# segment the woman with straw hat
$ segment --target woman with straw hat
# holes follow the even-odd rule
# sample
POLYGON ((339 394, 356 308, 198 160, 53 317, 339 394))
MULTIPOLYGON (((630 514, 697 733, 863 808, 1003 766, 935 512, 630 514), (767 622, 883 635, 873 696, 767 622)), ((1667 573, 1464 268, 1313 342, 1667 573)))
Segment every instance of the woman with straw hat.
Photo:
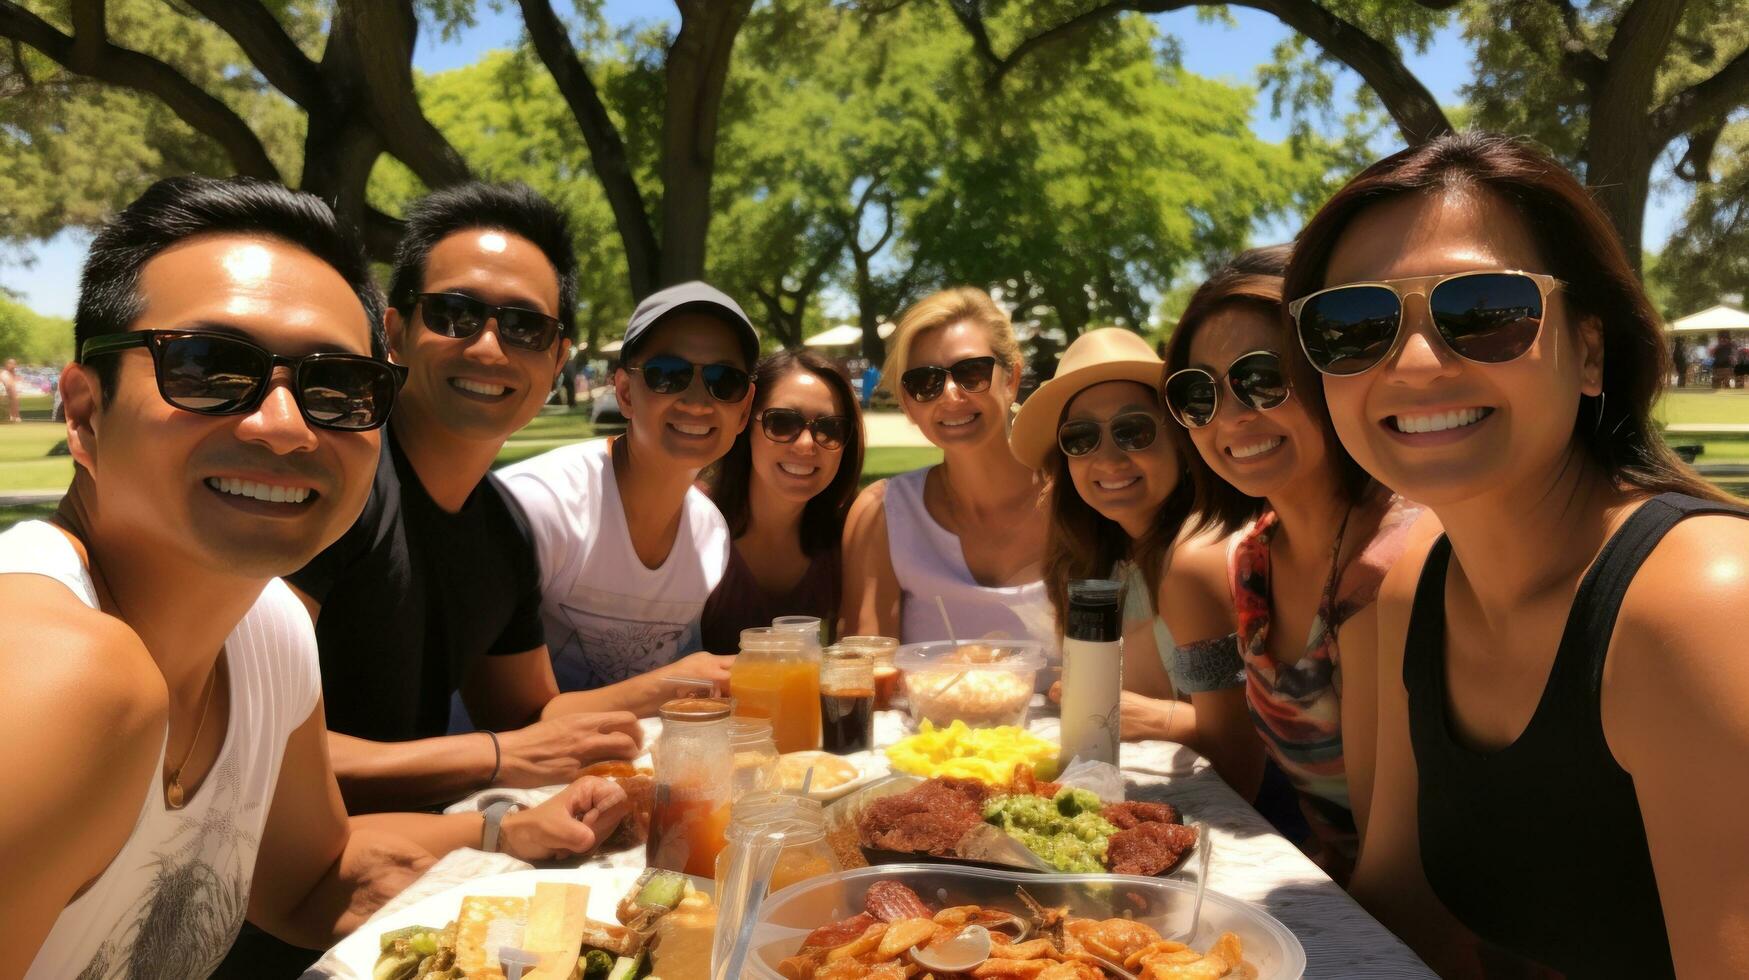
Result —
POLYGON ((1200 691, 1191 703, 1180 703, 1178 679, 1170 676, 1166 666, 1175 646, 1172 632, 1159 613, 1156 598, 1169 571, 1175 541, 1195 502, 1182 455, 1169 435, 1170 422, 1157 389, 1164 363, 1141 336, 1123 328, 1101 328, 1084 333, 1065 350, 1054 377, 1040 387, 1017 414, 1010 441, 1016 458, 1048 479, 1048 518, 1043 567, 1044 586, 1060 624, 1066 616, 1068 582, 1074 579, 1108 577, 1125 583, 1124 626, 1124 694, 1120 705, 1124 738, 1160 738, 1191 744, 1215 758, 1218 770, 1235 762, 1223 747, 1249 744, 1255 758, 1255 739, 1239 687, 1200 691), (1229 719, 1232 737, 1198 739, 1199 718, 1207 737, 1221 717, 1229 719))

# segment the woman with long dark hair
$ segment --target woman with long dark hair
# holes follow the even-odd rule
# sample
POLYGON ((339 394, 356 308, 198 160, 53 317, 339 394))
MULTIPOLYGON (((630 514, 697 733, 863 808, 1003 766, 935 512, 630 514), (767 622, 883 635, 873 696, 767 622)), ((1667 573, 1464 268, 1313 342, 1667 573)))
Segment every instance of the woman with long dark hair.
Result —
POLYGON ((1190 486, 1181 479, 1183 466, 1165 428, 1169 424, 1156 385, 1162 363, 1141 336, 1119 327, 1086 331, 1064 350, 1055 375, 1036 390, 1016 416, 1010 438, 1014 458, 1047 476, 1049 497, 1043 580, 1061 635, 1066 621, 1070 580, 1110 578, 1124 583, 1124 691, 1121 720, 1123 737, 1184 740, 1195 731, 1192 708, 1174 712, 1176 693, 1163 665, 1173 648, 1171 635, 1154 605, 1175 533, 1190 505, 1190 486))
MULTIPOLYGON (((1185 548, 1160 602, 1182 643, 1173 666, 1192 691, 1240 687, 1243 710, 1270 759, 1296 791, 1298 807, 1275 807, 1271 818, 1340 882, 1352 867, 1366 804, 1366 783, 1351 784, 1349 754, 1369 755, 1373 742, 1371 681, 1377 589, 1402 549, 1418 510, 1370 478, 1342 449, 1317 396, 1290 382, 1284 369, 1280 325, 1285 247, 1253 251, 1211 277, 1192 297, 1168 345, 1162 394, 1186 441, 1196 521, 1233 536, 1212 547, 1185 548), (1352 661, 1362 664, 1358 679, 1343 667, 1352 661)), ((1226 713, 1198 711, 1198 725, 1224 734, 1204 734, 1200 742, 1221 745, 1240 724, 1226 713)), ((1234 786, 1248 794, 1256 784, 1234 786)))
POLYGON ((780 351, 761 358, 754 369, 756 392, 751 417, 708 483, 710 495, 723 514, 733 541, 723 580, 707 600, 700 619, 704 649, 719 653, 736 653, 742 628, 768 625, 778 615, 812 615, 830 623, 840 602, 840 544, 845 518, 858 487, 865 450, 861 416, 850 384, 834 363, 808 350, 780 351))
POLYGON ((1651 416, 1670 364, 1656 316, 1611 224, 1578 181, 1536 148, 1502 136, 1450 135, 1390 156, 1362 172, 1325 205, 1301 234, 1285 284, 1292 321, 1286 340, 1297 391, 1321 391, 1342 444, 1370 474, 1431 508, 1444 535, 1417 545, 1388 579, 1379 603, 1379 744, 1369 822, 1353 892, 1447 976, 1485 970, 1474 943, 1450 927, 1452 915, 1486 942, 1574 977, 1745 976, 1749 969, 1749 851, 1740 821, 1749 806, 1749 659, 1740 619, 1749 595, 1749 513, 1674 457, 1651 416))

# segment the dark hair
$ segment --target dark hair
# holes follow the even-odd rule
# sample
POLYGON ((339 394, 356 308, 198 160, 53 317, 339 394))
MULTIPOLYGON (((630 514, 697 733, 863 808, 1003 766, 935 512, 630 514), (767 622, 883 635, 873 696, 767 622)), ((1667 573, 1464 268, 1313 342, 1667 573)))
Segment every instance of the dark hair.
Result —
MULTIPOLYGON (((1298 298, 1323 287, 1329 258, 1348 224, 1366 208, 1404 195, 1451 187, 1478 187, 1500 197, 1520 215, 1546 267, 1542 270, 1566 284, 1557 294, 1573 314, 1597 317, 1604 344, 1602 399, 1587 399, 1575 422, 1573 437, 1618 483, 1650 492, 1674 491, 1717 501, 1734 500, 1683 464, 1666 445, 1652 419, 1652 409, 1664 385, 1670 359, 1657 316, 1605 212, 1571 173, 1526 141, 1488 133, 1452 134, 1397 152, 1362 171, 1327 202, 1300 233, 1285 281, 1285 295, 1298 298)), ((1303 378, 1321 391, 1319 377, 1300 349, 1291 320, 1284 317, 1284 351, 1296 380, 1303 378)))
MULTIPOLYGON (((839 470, 830 484, 806 503, 801 520, 801 546, 804 553, 812 556, 839 546, 847 513, 858 491, 864 456, 864 431, 859 406, 849 381, 833 362, 809 350, 782 350, 762 357, 752 369, 756 389, 752 412, 755 416, 766 404, 778 381, 792 372, 805 371, 823 380, 852 422, 851 433, 841 453, 839 470)), ((719 463, 710 481, 710 495, 725 518, 732 538, 745 533, 749 521, 752 472, 751 437, 760 424, 751 418, 719 463)))
MULTIPOLYGON (((1179 483, 1162 503, 1155 520, 1145 536, 1133 541, 1123 527, 1088 504, 1074 486, 1065 454, 1055 448, 1048 454, 1045 466, 1049 490, 1049 513, 1042 571, 1046 592, 1055 612, 1058 635, 1062 636, 1067 620, 1069 582, 1074 579, 1107 578, 1116 562, 1129 557, 1142 571, 1148 588, 1150 608, 1155 606, 1165 557, 1191 512, 1196 493, 1184 467, 1185 446, 1175 441, 1173 445, 1181 460, 1179 483)), ((1167 415, 1164 428, 1181 428, 1167 415)), ((1073 397, 1064 406, 1061 419, 1065 418, 1073 397)), ((1154 396, 1165 415, 1157 387, 1154 396)), ((1188 447, 1189 455, 1196 456, 1195 447, 1188 447)))
MULTIPOLYGON (((1273 320, 1282 314, 1281 276, 1288 259, 1289 245, 1279 244, 1246 250, 1215 272, 1193 293, 1168 342, 1162 378, 1189 366, 1189 352, 1196 330, 1215 312, 1236 307, 1252 309, 1273 320)), ((1186 428, 1174 421, 1167 429, 1183 456, 1194 494, 1189 516, 1195 519, 1195 528, 1232 532, 1257 515, 1263 507, 1263 500, 1245 494, 1216 474, 1197 449, 1186 428)), ((1340 445, 1326 418, 1322 419, 1329 443, 1340 453, 1340 445)))
MULTIPOLYGON (((280 239, 308 251, 331 266, 356 293, 366 317, 373 355, 381 357, 386 349, 382 332, 383 297, 374 279, 361 240, 319 197, 271 182, 245 177, 219 178, 185 176, 160 179, 107 222, 94 238, 83 270, 74 322, 75 352, 91 337, 128 331, 145 310, 146 301, 138 289, 143 266, 159 253, 187 239, 210 234, 256 234, 280 239)), ((118 359, 101 357, 93 365, 105 397, 113 393, 118 359)))
POLYGON ((472 181, 439 189, 416 202, 408 211, 404 233, 398 245, 389 290, 389 303, 404 317, 411 316, 419 294, 423 291, 426 263, 432 249, 449 234, 468 229, 487 229, 511 233, 534 244, 550 262, 558 281, 558 317, 564 336, 576 340, 577 261, 568 217, 550 201, 522 183, 500 184, 472 181))

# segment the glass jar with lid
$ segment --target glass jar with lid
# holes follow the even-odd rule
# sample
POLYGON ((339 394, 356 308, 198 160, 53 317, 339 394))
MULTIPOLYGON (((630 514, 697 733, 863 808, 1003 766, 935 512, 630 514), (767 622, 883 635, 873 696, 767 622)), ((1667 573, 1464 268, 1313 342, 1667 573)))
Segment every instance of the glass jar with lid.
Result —
POLYGON ((728 731, 734 770, 730 799, 737 800, 751 792, 774 791, 781 789, 779 773, 779 753, 773 737, 772 726, 768 719, 738 716, 731 718, 728 731))
POLYGON ((843 637, 836 646, 865 651, 872 658, 875 696, 875 710, 888 710, 904 708, 902 687, 900 683, 901 676, 895 664, 895 655, 900 644, 898 638, 879 636, 866 635, 843 637))
POLYGON ((774 741, 780 753, 819 748, 820 740, 820 715, 819 692, 820 649, 815 634, 767 627, 754 627, 742 631, 739 653, 730 672, 730 687, 737 716, 767 719, 771 724, 774 741))
POLYGON ((654 767, 654 801, 646 854, 647 866, 704 876, 713 874, 718 853, 722 850, 731 811, 733 760, 729 738, 730 703, 722 698, 685 698, 668 701, 660 710, 663 729, 652 748, 654 767))

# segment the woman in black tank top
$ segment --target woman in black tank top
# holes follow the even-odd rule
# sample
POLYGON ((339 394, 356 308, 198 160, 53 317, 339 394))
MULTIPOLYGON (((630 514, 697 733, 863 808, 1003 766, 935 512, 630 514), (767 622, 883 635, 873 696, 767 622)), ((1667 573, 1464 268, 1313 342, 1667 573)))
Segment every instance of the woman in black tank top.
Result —
POLYGON ((1749 765, 1749 640, 1740 618, 1749 596, 1749 510, 1700 479, 1665 448, 1651 413, 1669 366, 1657 319, 1608 221, 1573 176, 1525 143, 1470 133, 1444 137, 1376 163, 1333 197, 1303 231, 1285 283, 1300 379, 1323 394, 1342 444, 1378 480, 1435 513, 1380 595, 1379 742, 1371 805, 1353 892, 1445 975, 1493 974, 1513 957, 1571 977, 1749 976, 1749 765))

